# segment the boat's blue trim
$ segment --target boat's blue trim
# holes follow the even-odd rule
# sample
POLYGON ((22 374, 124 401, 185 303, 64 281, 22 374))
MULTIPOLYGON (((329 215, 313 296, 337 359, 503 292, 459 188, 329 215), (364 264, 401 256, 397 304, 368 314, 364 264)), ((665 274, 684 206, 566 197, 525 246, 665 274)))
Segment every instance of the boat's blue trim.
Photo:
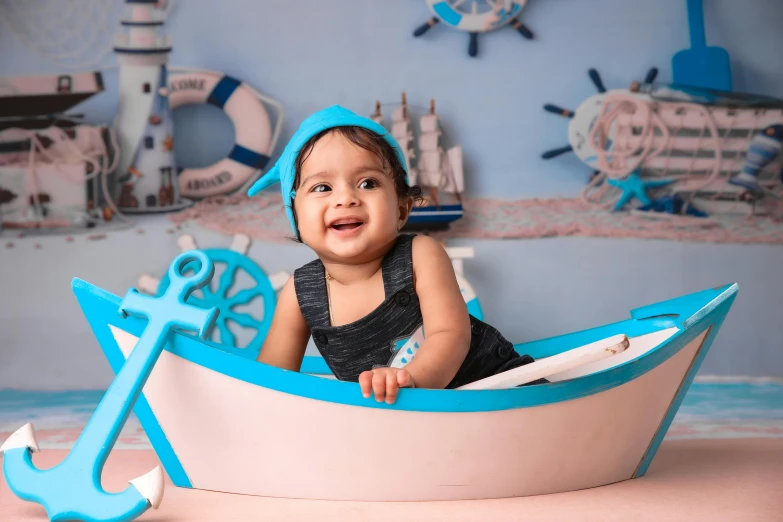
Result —
POLYGON ((717 315, 695 358, 673 400, 653 440, 634 474, 633 478, 641 477, 646 473, 688 391, 707 353, 723 322, 728 311, 736 297, 737 289, 734 284, 734 292, 725 302, 716 300, 701 309, 684 323, 694 324, 720 307, 724 311, 717 315))
POLYGON ((618 333, 624 333, 630 337, 639 336, 663 329, 673 327, 684 329, 690 327, 706 313, 712 311, 710 303, 717 299, 722 299, 727 292, 732 294, 737 292, 737 285, 725 285, 723 286, 687 295, 659 303, 649 305, 631 310, 630 315, 633 320, 619 322, 587 330, 535 341, 515 345, 515 349, 520 353, 531 355, 535 359, 551 356, 564 351, 597 341, 618 333))
MULTIPOLYGON (((710 310, 688 328, 680 331, 654 349, 640 357, 604 371, 571 380, 512 389, 469 391, 411 389, 402 390, 395 404, 390 405, 363 398, 357 384, 321 378, 286 370, 247 360, 208 346, 183 332, 175 334, 167 350, 194 363, 237 379, 281 392, 313 399, 354 406, 398 410, 432 412, 462 412, 493 411, 536 406, 574 399, 590 395, 622 385, 655 368, 675 354, 698 335, 721 320, 727 313, 732 301, 730 297, 736 293, 736 284, 724 289, 697 293, 682 301, 685 313, 689 305, 713 306, 710 310)), ((72 288, 92 325, 111 324, 139 337, 145 326, 144 320, 130 317, 123 319, 115 313, 120 303, 119 298, 83 281, 75 280, 72 288)), ((584 332, 580 335, 585 339, 638 331, 638 322, 646 323, 646 319, 631 319, 609 327, 599 328, 600 334, 584 332)), ((102 336, 99 340, 105 352, 120 350, 113 338, 102 336)), ((570 348, 575 338, 566 335, 557 342, 560 351, 570 348)), ((544 343, 549 352, 554 352, 553 339, 544 343)), ((671 324, 659 324, 657 329, 671 324)))
MULTIPOLYGON (((181 463, 142 392, 139 396, 133 410, 142 425, 166 472, 174 484, 179 487, 188 488, 192 487, 190 480, 181 463)), ((116 342, 107 322, 100 314, 94 314, 90 313, 93 309, 89 307, 88 302, 78 299, 83 311, 113 371, 116 375, 124 364, 125 358, 116 342)), ((73 288, 78 298, 79 294, 77 287, 84 282, 74 278, 73 288)), ((119 298, 106 292, 103 297, 119 298)), ((97 293, 94 297, 100 297, 97 293)), ((91 288, 99 290, 95 287, 91 288)))
POLYGON ((331 370, 325 362, 322 356, 305 356, 302 363, 300 370, 303 373, 323 375, 331 375, 333 374, 331 370))

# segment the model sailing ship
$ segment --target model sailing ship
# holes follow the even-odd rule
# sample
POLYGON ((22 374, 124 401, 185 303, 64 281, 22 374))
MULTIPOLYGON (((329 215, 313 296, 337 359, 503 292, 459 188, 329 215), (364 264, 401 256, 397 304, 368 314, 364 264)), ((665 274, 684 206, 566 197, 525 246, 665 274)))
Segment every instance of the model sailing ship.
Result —
MULTIPOLYGON (((419 135, 415 137, 411 121, 411 114, 407 103, 406 94, 402 93, 401 104, 392 111, 390 125, 386 127, 400 145, 407 163, 410 184, 421 186, 424 203, 414 206, 405 228, 406 230, 445 229, 449 224, 463 216, 462 194, 464 190, 464 181, 461 144, 446 148, 442 145, 439 118, 435 111, 435 101, 431 100, 428 112, 419 117, 419 135)), ((385 125, 380 102, 376 102, 376 111, 370 118, 380 125, 385 125)))

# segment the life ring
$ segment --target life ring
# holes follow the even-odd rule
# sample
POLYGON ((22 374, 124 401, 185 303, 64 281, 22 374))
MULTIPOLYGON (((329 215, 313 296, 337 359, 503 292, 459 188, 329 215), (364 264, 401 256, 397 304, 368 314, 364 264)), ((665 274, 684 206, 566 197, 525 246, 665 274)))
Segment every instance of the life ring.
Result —
POLYGON ((169 83, 169 104, 172 109, 189 104, 211 104, 223 110, 231 120, 235 129, 235 144, 228 156, 207 167, 183 169, 179 175, 180 192, 183 197, 195 199, 230 193, 240 188, 258 173, 269 162, 272 143, 272 129, 269 116, 265 108, 252 89, 240 80, 219 73, 201 72, 172 73, 169 83))

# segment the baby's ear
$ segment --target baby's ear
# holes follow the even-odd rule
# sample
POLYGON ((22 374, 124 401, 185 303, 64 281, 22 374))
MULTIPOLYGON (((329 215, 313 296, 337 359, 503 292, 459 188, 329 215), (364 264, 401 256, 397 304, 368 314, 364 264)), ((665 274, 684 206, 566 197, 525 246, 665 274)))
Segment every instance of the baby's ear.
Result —
POLYGON ((413 198, 409 197, 399 198, 399 211, 400 229, 405 224, 408 218, 413 206, 414 202, 413 198))

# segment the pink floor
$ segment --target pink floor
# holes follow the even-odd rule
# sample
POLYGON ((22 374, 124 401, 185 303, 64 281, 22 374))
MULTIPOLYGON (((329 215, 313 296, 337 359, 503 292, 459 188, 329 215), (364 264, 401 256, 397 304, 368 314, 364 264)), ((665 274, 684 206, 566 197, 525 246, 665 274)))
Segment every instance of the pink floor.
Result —
MULTIPOLYGON (((373 520, 391 521, 446 520, 452 522, 486 520, 670 521, 783 521, 783 439, 726 439, 704 440, 665 440, 647 475, 643 478, 594 489, 562 494, 501 500, 423 503, 361 503, 293 500, 252 497, 182 489, 168 485, 160 510, 150 510, 137 520, 167 522, 291 521, 310 520, 322 521, 373 520)), ((147 472, 157 464, 157 458, 151 450, 117 450, 112 453, 104 473, 105 487, 110 491, 120 491, 127 480, 147 472)), ((10 493, 3 478, 0 478, 0 522, 48 520, 41 506, 21 501, 10 493)), ((64 458, 65 450, 45 450, 35 456, 34 461, 39 467, 50 467, 64 458)), ((379 461, 379 470, 394 463, 379 461)))

